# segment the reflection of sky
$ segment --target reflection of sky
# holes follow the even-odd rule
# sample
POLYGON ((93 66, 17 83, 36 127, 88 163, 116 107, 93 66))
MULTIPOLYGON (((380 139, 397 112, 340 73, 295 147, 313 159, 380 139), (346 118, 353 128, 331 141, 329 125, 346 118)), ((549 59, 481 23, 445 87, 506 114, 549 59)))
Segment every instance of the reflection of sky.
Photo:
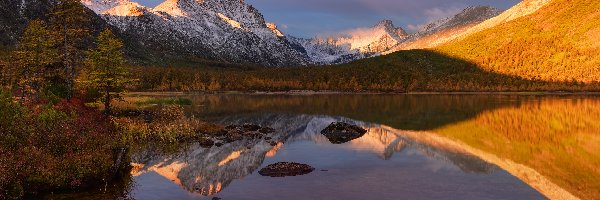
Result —
MULTIPOLYGON (((320 133, 313 131, 322 129, 334 118, 321 116, 307 120, 302 123, 290 123, 300 121, 293 118, 273 123, 283 125, 288 128, 277 130, 300 130, 291 134, 280 149, 271 157, 266 156, 260 165, 230 167, 229 170, 244 170, 251 166, 255 172, 235 179, 215 196, 226 199, 396 199, 544 199, 540 194, 517 178, 502 170, 476 171, 482 163, 479 159, 447 151, 443 148, 432 146, 407 139, 399 138, 399 132, 395 130, 383 131, 371 128, 365 136, 342 144, 331 144, 320 133), (297 162, 312 165, 316 170, 309 174, 295 177, 275 178, 259 176, 256 171, 275 162, 297 162), (406 146, 397 150, 386 160, 379 155, 389 141, 395 141, 394 137, 406 141, 406 146)), ((158 178, 152 172, 135 177, 137 185, 133 190, 133 198, 161 197, 183 199, 210 199, 210 197, 203 197, 174 186, 171 180, 158 178)), ((211 154, 202 156, 190 154, 192 159, 211 160, 211 154)), ((226 171, 227 174, 236 174, 236 171, 226 171)), ((259 156, 263 155, 248 154, 242 156, 259 156)), ((179 173, 179 177, 190 173, 179 173)), ((352 124, 365 124, 357 121, 352 124)), ((198 163, 190 160, 189 164, 198 163)), ((200 180, 207 177, 199 176, 200 180)))
MULTIPOLYGON (((381 19, 392 19, 397 25, 410 30, 415 30, 416 27, 434 19, 438 19, 452 15, 464 8, 471 5, 490 5, 503 9, 507 9, 521 0, 454 0, 450 1, 446 0, 333 0, 246 0, 246 2, 258 8, 265 17, 267 21, 271 21, 277 23, 282 31, 288 34, 304 37, 311 37, 318 34, 329 33, 361 27, 371 26, 381 19)), ((150 7, 154 7, 164 0, 138 0, 139 3, 150 7)))

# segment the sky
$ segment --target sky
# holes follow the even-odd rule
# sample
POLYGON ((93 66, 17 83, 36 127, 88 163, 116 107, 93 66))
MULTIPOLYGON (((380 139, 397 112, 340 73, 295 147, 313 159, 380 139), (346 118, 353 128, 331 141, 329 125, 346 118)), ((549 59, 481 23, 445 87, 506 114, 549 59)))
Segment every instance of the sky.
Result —
MULTIPOLYGON (((480 5, 493 6, 505 10, 517 4, 520 0, 245 0, 245 2, 254 6, 264 15, 266 21, 276 23, 281 31, 290 35, 307 38, 319 35, 329 34, 362 27, 369 27, 384 19, 391 19, 396 26, 400 26, 409 32, 414 32, 421 26, 435 20, 451 16, 472 5, 480 5)), ((165 0, 137 0, 136 2, 152 8, 165 0)))

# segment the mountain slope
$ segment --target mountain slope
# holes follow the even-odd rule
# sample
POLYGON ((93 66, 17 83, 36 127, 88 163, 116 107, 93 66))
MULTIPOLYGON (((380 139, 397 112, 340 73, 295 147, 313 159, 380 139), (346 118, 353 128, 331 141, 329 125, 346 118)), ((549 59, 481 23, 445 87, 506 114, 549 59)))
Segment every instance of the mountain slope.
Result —
POLYGON ((411 39, 400 45, 392 50, 385 53, 386 54, 401 50, 431 48, 439 46, 454 40, 458 40, 487 29, 492 28, 506 22, 531 14, 550 2, 550 0, 525 0, 503 12, 495 8, 483 6, 473 7, 467 8, 460 13, 450 18, 443 19, 428 25, 422 30, 411 37, 411 39))
MULTIPOLYGON (((48 19, 48 15, 53 7, 58 2, 55 0, 2 0, 0 3, 0 49, 3 46, 10 48, 14 47, 17 43, 29 21, 37 19, 46 20, 48 19)), ((84 8, 85 14, 88 21, 85 25, 86 27, 93 35, 98 33, 108 27, 111 26, 92 11, 84 8)), ((91 45, 92 41, 86 41, 86 45, 91 45)))
POLYGON ((502 11, 496 8, 485 6, 473 6, 465 9, 461 12, 451 17, 439 20, 429 24, 416 33, 411 35, 409 39, 396 47, 392 51, 411 49, 419 49, 435 47, 445 42, 450 38, 464 33, 481 23, 489 19, 499 15, 502 11))
POLYGON ((44 13, 47 13, 49 9, 52 5, 52 2, 44 1, 33 1, 35 2, 16 0, 4 0, 0 2, 0 44, 7 46, 11 46, 15 44, 20 36, 22 31, 27 24, 29 20, 34 19, 41 18, 45 17, 44 13))
POLYGON ((489 72, 518 77, 530 80, 538 80, 554 82, 580 82, 587 83, 600 82, 600 39, 600 2, 592 0, 554 0, 534 13, 477 33, 457 42, 435 49, 437 51, 452 57, 458 58, 475 63, 482 69, 489 72))
POLYGON ((521 17, 526 16, 535 12, 544 6, 548 4, 551 0, 524 0, 516 5, 510 8, 510 9, 495 17, 485 21, 459 34, 453 35, 452 37, 448 37, 445 41, 448 42, 458 38, 462 38, 481 31, 494 27, 503 23, 508 22, 521 17))
POLYGON ((154 8, 148 8, 127 0, 84 0, 83 4, 94 10, 112 25, 121 30, 128 39, 135 40, 150 51, 161 52, 175 58, 196 57, 231 63, 258 64, 269 66, 289 66, 304 65, 308 63, 305 55, 290 46, 287 40, 274 30, 272 24, 269 28, 262 15, 253 7, 238 0, 207 0, 203 1, 187 0, 168 0, 154 8))
POLYGON ((356 29, 325 37, 317 37, 310 39, 297 38, 289 36, 290 42, 302 48, 308 55, 315 64, 338 64, 345 63, 360 59, 386 54, 405 49, 420 49, 434 47, 446 42, 456 35, 460 35, 481 23, 491 18, 498 16, 501 12, 499 9, 486 6, 473 6, 465 9, 461 12, 451 17, 441 19, 427 25, 417 32, 410 35, 400 27, 395 27, 390 20, 385 20, 381 21, 372 27, 356 29))

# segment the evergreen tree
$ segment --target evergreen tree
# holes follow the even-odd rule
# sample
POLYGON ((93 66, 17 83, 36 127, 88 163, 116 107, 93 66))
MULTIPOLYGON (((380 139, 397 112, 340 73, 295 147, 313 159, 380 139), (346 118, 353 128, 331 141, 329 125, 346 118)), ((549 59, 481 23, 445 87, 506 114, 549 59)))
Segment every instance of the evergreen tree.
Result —
POLYGON ((88 56, 89 70, 87 74, 87 82, 94 88, 102 91, 103 95, 102 101, 105 107, 105 114, 110 114, 111 104, 111 100, 115 98, 120 98, 120 93, 124 91, 126 84, 132 80, 128 80, 129 70, 125 65, 125 60, 123 54, 123 42, 118 38, 108 29, 106 29, 97 37, 97 47, 90 52, 88 56))
POLYGON ((25 97, 28 93, 32 94, 37 93, 43 88, 45 80, 45 74, 47 67, 57 61, 58 53, 56 46, 57 42, 51 34, 42 20, 34 20, 29 23, 28 28, 26 28, 15 53, 15 63, 14 67, 11 71, 17 81, 21 89, 22 97, 25 97))
POLYGON ((87 26, 88 20, 86 10, 79 0, 59 0, 57 5, 53 9, 50 14, 50 20, 52 24, 53 31, 57 33, 57 39, 61 41, 62 47, 60 54, 63 62, 63 67, 60 73, 62 74, 68 85, 68 99, 72 98, 74 91, 74 83, 78 73, 84 61, 86 49, 86 41, 90 36, 87 26))

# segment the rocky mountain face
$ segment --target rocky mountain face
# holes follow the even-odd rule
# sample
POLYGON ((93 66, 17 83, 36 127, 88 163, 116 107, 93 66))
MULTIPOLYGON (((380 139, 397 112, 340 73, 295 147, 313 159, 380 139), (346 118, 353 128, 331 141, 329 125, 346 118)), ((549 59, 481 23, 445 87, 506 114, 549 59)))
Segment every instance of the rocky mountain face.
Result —
POLYGON ((438 20, 427 25, 417 32, 411 35, 409 39, 404 42, 393 49, 393 51, 408 49, 419 49, 435 47, 448 41, 447 38, 451 38, 455 35, 460 34, 481 23, 502 13, 499 9, 487 6, 476 6, 472 7, 469 7, 463 10, 454 16, 438 20))
POLYGON ((290 42, 302 47, 312 61, 317 64, 335 64, 346 63, 351 61, 393 52, 405 49, 428 48, 436 46, 448 41, 446 38, 459 34, 483 22, 500 14, 500 10, 496 8, 485 6, 476 6, 466 8, 461 12, 451 17, 438 20, 427 25, 417 32, 410 35, 400 27, 395 27, 391 20, 384 20, 369 28, 361 28, 341 33, 337 36, 321 37, 316 37, 312 39, 305 39, 290 37, 290 42))
POLYGON ((406 39, 409 35, 401 28, 396 26, 389 20, 384 20, 371 27, 352 30, 329 36, 317 37, 310 39, 297 38, 293 37, 288 37, 290 42, 302 48, 314 64, 336 64, 343 63, 376 55, 389 50, 396 46, 406 39))
POLYGON ((82 3, 104 18, 107 22, 120 30, 126 37, 136 41, 140 45, 153 52, 163 52, 166 56, 177 57, 196 57, 224 62, 248 64, 256 64, 268 66, 290 66, 305 65, 309 63, 307 56, 293 48, 274 24, 265 22, 263 16, 253 7, 239 0, 168 0, 154 8, 148 8, 127 0, 83 0, 82 3))
MULTIPOLYGON (((291 66, 339 64, 405 49, 428 48, 437 46, 460 37, 468 35, 533 12, 551 0, 526 0, 501 15, 499 10, 491 7, 470 7, 455 16, 433 22, 414 34, 409 34, 401 28, 396 26, 389 20, 383 20, 371 27, 354 29, 337 34, 306 39, 287 36, 279 30, 275 24, 267 22, 258 10, 240 0, 168 0, 152 9, 129 0, 81 0, 82 4, 90 9, 89 14, 92 21, 89 26, 95 32, 110 26, 125 42, 126 53, 131 60, 138 63, 161 64, 185 63, 203 61, 284 67, 291 66)), ((0 5, 0 43, 5 46, 14 45, 29 20, 47 17, 50 8, 55 4, 56 0, 1 0, 0 5)))
POLYGON ((29 20, 41 17, 40 13, 45 13, 50 6, 50 2, 35 2, 36 5, 32 5, 28 2, 23 2, 19 0, 2 0, 0 7, 0 43, 7 46, 10 45, 14 45, 17 41, 21 31, 26 25, 29 20), (28 7, 33 9, 27 9, 28 7))
POLYGON ((437 21, 426 26, 420 31, 411 37, 412 39, 388 52, 384 53, 385 54, 400 50, 430 48, 438 46, 457 39, 464 38, 475 33, 491 28, 503 23, 531 14, 550 2, 552 0, 525 0, 503 12, 495 8, 489 7, 469 7, 453 17, 437 21))
POLYGON ((494 17, 484 21, 460 33, 447 38, 445 41, 453 40, 459 38, 463 38, 473 34, 496 26, 513 20, 533 13, 537 11, 544 6, 551 2, 553 0, 523 0, 523 1, 498 15, 494 17))

